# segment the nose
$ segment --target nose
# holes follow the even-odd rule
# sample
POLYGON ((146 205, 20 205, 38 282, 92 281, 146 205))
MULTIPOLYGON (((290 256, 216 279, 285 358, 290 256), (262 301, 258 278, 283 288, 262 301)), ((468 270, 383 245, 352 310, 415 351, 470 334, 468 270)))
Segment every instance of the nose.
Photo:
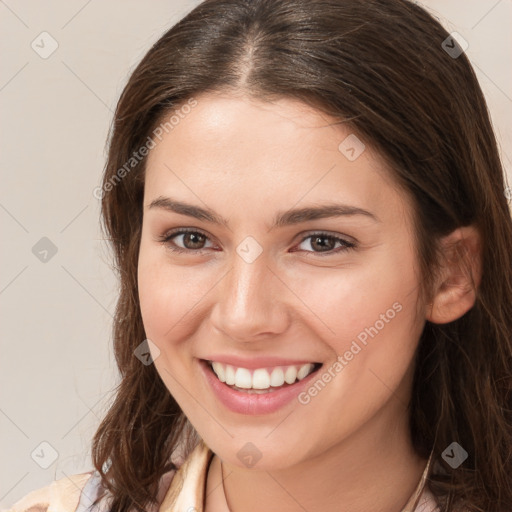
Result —
POLYGON ((246 261, 237 253, 233 253, 232 264, 227 273, 216 288, 215 303, 211 313, 211 321, 214 327, 232 340, 239 342, 252 342, 277 336, 287 329, 289 322, 289 314, 286 302, 283 298, 287 296, 290 292, 276 271, 272 269, 264 252, 253 262, 246 261))

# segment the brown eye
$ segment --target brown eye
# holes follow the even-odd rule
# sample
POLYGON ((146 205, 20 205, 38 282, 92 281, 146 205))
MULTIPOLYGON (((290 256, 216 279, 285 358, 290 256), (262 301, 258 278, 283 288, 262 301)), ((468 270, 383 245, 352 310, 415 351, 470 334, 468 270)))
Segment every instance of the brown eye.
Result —
MULTIPOLYGON (((207 248, 205 244, 210 238, 200 231, 189 229, 177 229, 177 230, 167 233, 160 238, 160 242, 168 247, 172 251, 180 253, 200 253, 207 248)), ((314 250, 300 249, 304 252, 321 256, 327 256, 337 254, 355 248, 356 244, 345 240, 337 236, 327 233, 315 233, 303 238, 300 245, 304 244, 307 240, 311 239, 309 245, 314 250)))
POLYGON ((339 237, 326 233, 313 233, 302 239, 300 246, 309 239, 309 246, 314 250, 301 249, 304 251, 310 253, 321 255, 330 255, 356 248, 356 244, 347 241, 339 237), (339 244, 337 249, 335 246, 339 244))
POLYGON ((326 251, 334 249, 336 242, 334 237, 320 236, 315 235, 311 240, 311 246, 314 248, 318 248, 321 252, 326 251))
POLYGON ((182 235, 183 237, 182 241, 185 248, 190 249, 201 249, 204 244, 206 237, 199 233, 190 232, 192 233, 186 233, 182 235))
POLYGON ((196 230, 190 230, 180 229, 166 234, 160 238, 160 242, 169 247, 172 251, 179 252, 201 252, 205 247, 205 243, 208 239, 206 235, 196 230), (178 239, 178 243, 174 241, 178 239))

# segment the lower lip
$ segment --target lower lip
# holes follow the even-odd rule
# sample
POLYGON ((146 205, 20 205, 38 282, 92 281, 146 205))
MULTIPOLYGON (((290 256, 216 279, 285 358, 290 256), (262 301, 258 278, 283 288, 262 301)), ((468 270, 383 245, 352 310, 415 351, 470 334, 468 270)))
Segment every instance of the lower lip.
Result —
POLYGON ((278 410, 286 405, 296 398, 299 394, 317 374, 318 370, 292 385, 287 386, 276 391, 261 394, 240 392, 233 389, 218 379, 211 368, 205 361, 201 360, 200 365, 202 371, 207 381, 215 394, 222 404, 232 411, 238 413, 248 415, 260 415, 272 413, 278 410))

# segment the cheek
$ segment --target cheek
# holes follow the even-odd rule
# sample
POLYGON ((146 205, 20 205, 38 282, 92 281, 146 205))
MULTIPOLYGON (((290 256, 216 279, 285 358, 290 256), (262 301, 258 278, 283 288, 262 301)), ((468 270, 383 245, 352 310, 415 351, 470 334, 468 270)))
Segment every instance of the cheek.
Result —
POLYGON ((342 404, 343 414, 332 414, 331 421, 333 435, 338 437, 340 432, 349 433, 387 403, 393 395, 403 397, 403 403, 407 402, 408 385, 406 378, 411 367, 422 326, 416 316, 417 278, 408 252, 399 256, 390 253, 382 255, 360 272, 341 272, 336 279, 331 275, 329 279, 317 281, 309 288, 311 304, 321 304, 322 308, 314 309, 323 322, 329 326, 329 334, 322 339, 336 355, 325 366, 318 379, 299 399, 311 416, 322 416, 323 411, 336 409, 332 404, 342 404))
POLYGON ((171 264, 165 250, 159 246, 155 247, 143 240, 141 244, 138 267, 138 289, 141 313, 145 330, 147 337, 153 341, 164 351, 173 350, 185 343, 192 335, 200 309, 198 306, 212 284, 208 285, 212 277, 207 275, 207 270, 171 264))
POLYGON ((189 293, 184 273, 169 265, 161 248, 148 246, 142 242, 138 266, 138 289, 141 314, 146 336, 152 343, 158 347, 158 357, 153 356, 155 368, 169 391, 182 407, 187 404, 187 394, 183 395, 183 384, 192 371, 190 358, 187 354, 188 345, 186 341, 190 334, 187 330, 189 316, 187 316, 193 306, 193 298, 186 295, 189 293))
MULTIPOLYGON (((359 268, 332 270, 314 280, 305 280, 301 283, 300 294, 305 297, 316 317, 316 324, 322 324, 321 331, 327 333, 323 338, 338 356, 347 353, 347 359, 359 362, 350 364, 356 366, 375 362, 380 365, 394 357, 397 363, 402 355, 404 371, 415 348, 417 339, 422 325, 417 316, 416 303, 418 297, 419 281, 415 270, 413 255, 404 243, 404 250, 398 250, 396 246, 392 250, 383 248, 382 252, 375 252, 371 259, 359 268)), ((403 368, 396 367, 398 373, 403 368)))
POLYGON ((146 335, 161 347, 163 340, 179 319, 179 305, 184 305, 186 301, 184 295, 187 289, 180 280, 180 273, 171 271, 171 266, 165 264, 165 260, 162 256, 160 247, 151 247, 143 238, 139 255, 138 272, 138 289, 141 313, 146 335))

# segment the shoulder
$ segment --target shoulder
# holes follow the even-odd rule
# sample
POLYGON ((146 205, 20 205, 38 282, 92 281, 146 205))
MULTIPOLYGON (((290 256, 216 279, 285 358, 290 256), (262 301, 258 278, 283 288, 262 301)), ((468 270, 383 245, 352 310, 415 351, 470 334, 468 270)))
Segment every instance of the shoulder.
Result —
POLYGON ((85 511, 93 502, 102 490, 99 477, 96 471, 91 472, 67 476, 55 481, 44 487, 35 490, 26 495, 4 512, 66 512, 85 511))
MULTIPOLYGON (((48 485, 29 493, 9 508, 1 510, 0 512, 109 512, 111 496, 103 487, 100 473, 96 470, 85 473, 68 476, 54 481, 48 485)), ((188 456, 176 459, 174 468, 167 471, 161 476, 158 487, 157 503, 148 506, 147 512, 158 512, 162 503, 174 502, 175 497, 183 491, 186 495, 191 486, 194 493, 203 488, 204 484, 204 475, 210 452, 205 445, 200 443, 188 456)), ((163 509, 173 509, 171 506, 163 509)))

